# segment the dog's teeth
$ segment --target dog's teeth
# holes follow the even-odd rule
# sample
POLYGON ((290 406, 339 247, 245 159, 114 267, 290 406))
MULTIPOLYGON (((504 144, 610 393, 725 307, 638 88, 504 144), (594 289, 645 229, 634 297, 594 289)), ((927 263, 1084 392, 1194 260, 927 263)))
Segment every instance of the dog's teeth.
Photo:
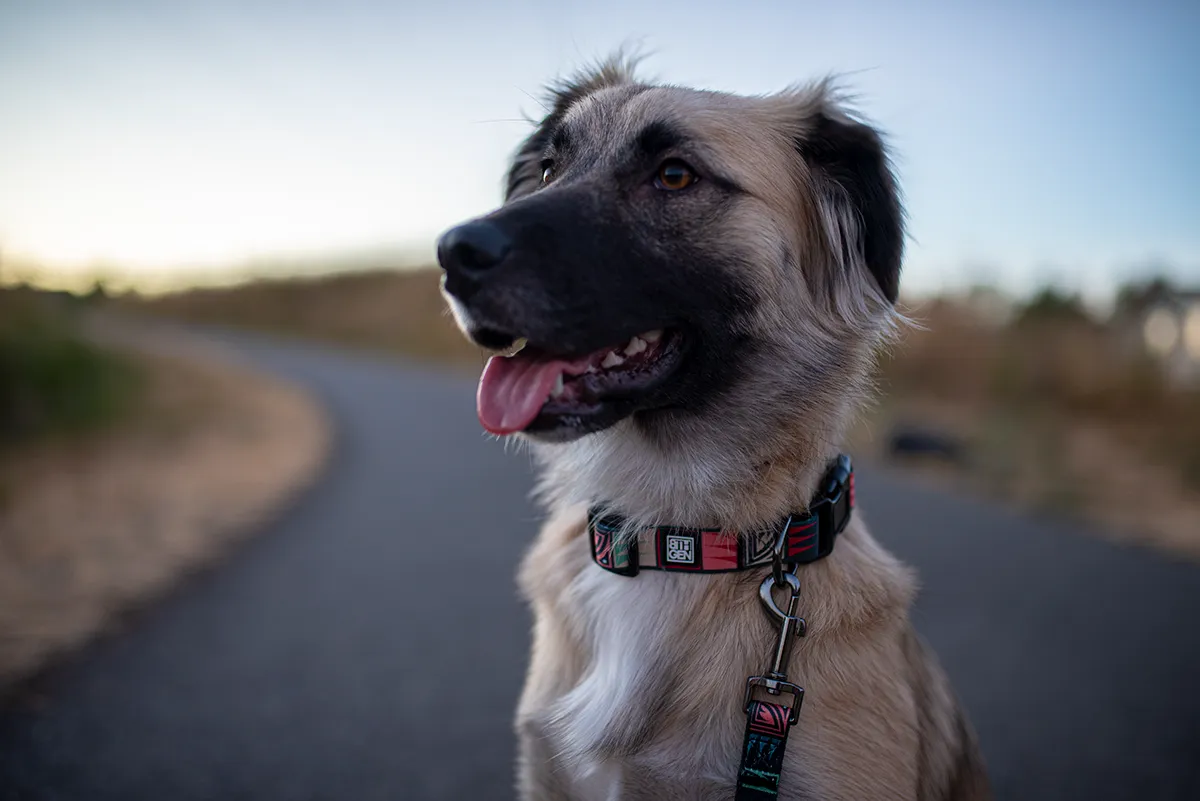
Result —
POLYGON ((601 362, 601 366, 605 368, 611 368, 623 364, 625 360, 614 351, 610 351, 605 356, 601 362))
POLYGON ((646 350, 648 346, 644 340, 636 336, 630 340, 630 341, 623 351, 626 356, 634 356, 646 350))
POLYGON ((599 372, 597 368, 594 364, 588 364, 586 368, 586 372, 592 374, 599 372))
POLYGON ((514 356, 522 350, 526 346, 528 342, 527 338, 518 338, 513 344, 505 355, 509 357, 514 356))
POLYGON ((564 390, 564 382, 563 375, 560 373, 557 378, 555 385, 551 393, 551 397, 560 397, 564 390))
POLYGON ((661 338, 662 334, 662 330, 655 330, 644 333, 641 337, 647 342, 652 344, 658 342, 661 338))

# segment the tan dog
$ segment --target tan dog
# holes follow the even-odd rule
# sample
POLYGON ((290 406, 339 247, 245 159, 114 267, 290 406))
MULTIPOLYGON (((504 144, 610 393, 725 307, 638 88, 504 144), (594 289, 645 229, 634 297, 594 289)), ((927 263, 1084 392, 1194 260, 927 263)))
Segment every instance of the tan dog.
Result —
MULTIPOLYGON (((490 360, 479 387, 479 419, 493 434, 520 434, 544 466, 540 492, 553 513, 524 563, 520 582, 535 612, 534 650, 518 715, 521 796, 528 799, 731 799, 744 750, 746 677, 764 674, 778 635, 757 594, 770 566, 723 573, 617 575, 594 564, 586 513, 590 506, 621 517, 616 543, 636 548, 638 532, 657 525, 722 528, 749 544, 772 540, 781 520, 807 509, 868 386, 874 354, 895 329, 904 217, 879 134, 847 113, 828 84, 819 83, 764 98, 643 84, 617 59, 551 90, 552 107, 514 157, 501 209, 449 231, 438 244, 446 295, 463 330, 479 344, 501 351, 524 339, 524 350, 490 360)), ((786 746, 778 796, 787 799, 985 799, 990 795, 975 740, 944 676, 908 621, 916 584, 910 572, 877 544, 855 516, 829 557, 800 567, 799 614, 809 623, 785 664, 787 676, 808 691, 786 746)))

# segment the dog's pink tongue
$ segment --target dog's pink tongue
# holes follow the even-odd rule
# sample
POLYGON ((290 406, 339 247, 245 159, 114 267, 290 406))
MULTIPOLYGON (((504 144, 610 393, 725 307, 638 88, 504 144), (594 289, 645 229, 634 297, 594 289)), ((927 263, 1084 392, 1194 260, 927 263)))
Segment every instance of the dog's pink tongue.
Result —
POLYGON ((504 435, 523 430, 536 418, 568 362, 554 359, 539 359, 519 353, 511 357, 495 356, 490 358, 481 376, 477 394, 477 411, 481 424, 490 433, 504 435))

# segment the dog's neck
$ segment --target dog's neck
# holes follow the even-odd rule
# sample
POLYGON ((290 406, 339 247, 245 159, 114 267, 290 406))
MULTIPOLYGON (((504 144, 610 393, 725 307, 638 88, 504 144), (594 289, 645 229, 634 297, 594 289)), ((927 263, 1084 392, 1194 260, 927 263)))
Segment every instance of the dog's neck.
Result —
POLYGON ((665 525, 708 526, 747 531, 773 524, 788 514, 806 510, 822 475, 838 452, 837 438, 793 437, 771 449, 749 455, 723 437, 678 437, 667 452, 655 446, 630 429, 632 423, 624 422, 626 429, 607 432, 563 445, 543 446, 534 450, 544 469, 538 491, 549 506, 578 505, 599 505, 638 525, 665 525))

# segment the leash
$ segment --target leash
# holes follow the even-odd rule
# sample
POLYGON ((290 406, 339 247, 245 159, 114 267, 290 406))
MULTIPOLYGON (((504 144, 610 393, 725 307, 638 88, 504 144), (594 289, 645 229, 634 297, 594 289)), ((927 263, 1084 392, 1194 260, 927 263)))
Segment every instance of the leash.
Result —
POLYGON ((804 696, 804 688, 787 681, 786 667, 795 638, 806 635, 806 622, 795 614, 800 595, 800 581, 794 572, 784 572, 784 586, 789 592, 786 611, 776 604, 773 595, 777 579, 772 575, 767 577, 760 586, 759 595, 769 618, 779 626, 773 660, 765 675, 748 677, 744 701, 747 723, 736 786, 735 801, 757 801, 774 798, 777 793, 789 729, 797 722, 804 696), (753 698, 756 688, 763 688, 769 696, 778 697, 786 693, 791 695, 791 704, 753 698))
POLYGON ((734 801, 769 801, 777 796, 789 730, 798 720, 805 689, 788 681, 786 669, 794 642, 808 631, 805 620, 796 614, 802 590, 797 568, 830 555, 838 535, 847 527, 855 504, 854 476, 850 457, 838 455, 805 513, 787 516, 773 539, 764 543, 762 537, 739 538, 737 531, 674 526, 653 526, 629 532, 622 518, 593 509, 589 513, 588 524, 593 560, 602 568, 614 574, 631 577, 646 569, 699 573, 723 573, 769 565, 772 571, 761 583, 758 594, 768 618, 778 629, 773 657, 765 673, 747 678, 744 703, 747 722, 737 780, 734 801), (775 601, 775 591, 786 591, 784 606, 775 601))

